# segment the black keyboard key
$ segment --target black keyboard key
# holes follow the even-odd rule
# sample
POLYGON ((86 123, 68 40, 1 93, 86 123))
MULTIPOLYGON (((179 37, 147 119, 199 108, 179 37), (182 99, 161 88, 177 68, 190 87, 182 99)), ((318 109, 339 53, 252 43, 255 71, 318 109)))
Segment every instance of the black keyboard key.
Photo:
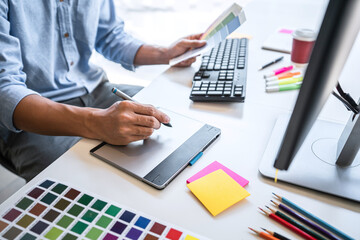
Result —
POLYGON ((222 95, 222 91, 208 91, 208 93, 206 94, 210 95, 214 95, 218 96, 222 95))
POLYGON ((201 95, 205 96, 206 95, 206 91, 192 91, 192 94, 195 95, 201 95))

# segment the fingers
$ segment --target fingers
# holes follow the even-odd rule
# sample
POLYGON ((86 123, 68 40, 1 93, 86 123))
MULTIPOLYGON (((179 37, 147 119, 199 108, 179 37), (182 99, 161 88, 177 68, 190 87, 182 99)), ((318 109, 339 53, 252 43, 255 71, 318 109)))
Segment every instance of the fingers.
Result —
POLYGON ((142 126, 154 129, 159 129, 161 125, 159 121, 153 116, 140 115, 136 115, 136 117, 133 123, 136 125, 141 126, 142 126))
POLYGON ((199 40, 203 34, 204 33, 197 33, 199 34, 194 34, 187 37, 186 39, 193 40, 199 40))
POLYGON ((192 57, 194 58, 190 58, 175 65, 173 66, 178 67, 187 67, 189 66, 196 61, 196 57, 192 57))
POLYGON ((206 43, 206 41, 200 40, 196 40, 184 39, 182 40, 181 40, 180 44, 185 47, 188 48, 198 48, 204 46, 206 43))
POLYGON ((149 105, 139 104, 137 103, 135 106, 134 111, 135 113, 148 116, 151 116, 155 118, 161 123, 166 123, 170 122, 170 118, 164 113, 159 110, 153 106, 149 105))

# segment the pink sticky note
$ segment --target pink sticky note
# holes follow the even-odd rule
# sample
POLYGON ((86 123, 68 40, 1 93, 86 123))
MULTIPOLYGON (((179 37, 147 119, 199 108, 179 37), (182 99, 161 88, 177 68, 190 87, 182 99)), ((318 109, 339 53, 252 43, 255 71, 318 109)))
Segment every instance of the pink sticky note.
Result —
POLYGON ((219 169, 221 169, 237 182, 237 183, 243 187, 247 185, 249 182, 249 181, 239 175, 223 165, 216 161, 213 162, 206 167, 188 179, 187 180, 187 184, 188 184, 213 172, 219 169))
POLYGON ((294 30, 288 29, 281 29, 280 28, 279 33, 291 34, 293 31, 294 30))

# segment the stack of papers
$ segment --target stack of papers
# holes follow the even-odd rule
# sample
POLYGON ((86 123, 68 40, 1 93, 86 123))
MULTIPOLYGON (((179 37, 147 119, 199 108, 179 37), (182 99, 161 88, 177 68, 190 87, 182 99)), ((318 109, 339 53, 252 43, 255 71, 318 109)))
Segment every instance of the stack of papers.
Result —
POLYGON ((202 203, 214 217, 226 209, 250 195, 243 187, 248 184, 249 181, 243 178, 234 172, 219 163, 215 161, 211 164, 192 177, 187 180, 188 185, 187 186, 191 191, 202 203))
POLYGON ((234 3, 234 4, 221 14, 208 28, 204 33, 201 38, 201 40, 206 40, 206 45, 202 47, 190 50, 183 54, 177 57, 170 60, 169 64, 172 66, 185 60, 199 55, 206 52, 210 51, 214 46, 218 44, 222 41, 226 39, 226 37, 234 31, 241 25, 246 21, 245 14, 243 10, 238 4, 234 3))

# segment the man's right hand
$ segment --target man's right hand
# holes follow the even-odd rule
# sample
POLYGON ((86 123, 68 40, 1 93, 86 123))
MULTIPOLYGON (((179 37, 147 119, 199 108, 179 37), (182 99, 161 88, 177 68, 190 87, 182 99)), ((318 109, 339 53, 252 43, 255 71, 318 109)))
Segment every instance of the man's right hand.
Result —
POLYGON ((131 142, 148 138, 153 133, 154 129, 159 129, 162 123, 169 123, 170 120, 168 116, 152 106, 129 101, 116 102, 113 105, 106 109, 79 107, 58 103, 38 95, 28 95, 19 102, 14 112, 13 121, 16 128, 27 131, 45 135, 64 136, 78 136, 105 141, 110 144, 119 145, 125 145, 131 142))
POLYGON ((150 137, 155 129, 159 129, 162 123, 169 123, 170 120, 168 116, 151 105, 146 105, 129 101, 122 101, 115 103, 107 109, 98 109, 92 112, 87 120, 87 125, 91 133, 91 138, 95 138, 106 142, 110 144, 119 145, 126 145, 131 142, 146 139, 150 137))

